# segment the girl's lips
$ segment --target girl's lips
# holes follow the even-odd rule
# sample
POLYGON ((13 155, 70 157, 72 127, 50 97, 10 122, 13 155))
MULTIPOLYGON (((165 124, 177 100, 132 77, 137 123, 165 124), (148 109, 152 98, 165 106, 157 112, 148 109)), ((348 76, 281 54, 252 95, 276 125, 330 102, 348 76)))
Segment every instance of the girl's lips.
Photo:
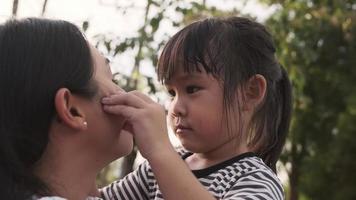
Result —
POLYGON ((175 127, 175 132, 178 133, 182 133, 187 131, 191 131, 192 129, 186 126, 180 125, 179 125, 175 127))

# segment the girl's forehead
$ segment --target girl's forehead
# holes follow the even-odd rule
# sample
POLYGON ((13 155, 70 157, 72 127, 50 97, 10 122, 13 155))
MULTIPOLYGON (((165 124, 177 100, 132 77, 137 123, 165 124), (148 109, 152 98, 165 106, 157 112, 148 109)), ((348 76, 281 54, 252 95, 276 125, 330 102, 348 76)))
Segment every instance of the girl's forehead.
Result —
POLYGON ((196 71, 188 72, 181 70, 179 71, 175 71, 170 78, 171 79, 166 80, 164 84, 167 85, 173 85, 186 83, 192 81, 200 82, 203 83, 210 82, 216 80, 212 75, 207 73, 204 71, 196 71))
POLYGON ((172 76, 177 75, 192 75, 197 74, 206 73, 206 71, 203 66, 199 63, 191 63, 188 62, 184 63, 177 65, 173 68, 173 72, 172 76))

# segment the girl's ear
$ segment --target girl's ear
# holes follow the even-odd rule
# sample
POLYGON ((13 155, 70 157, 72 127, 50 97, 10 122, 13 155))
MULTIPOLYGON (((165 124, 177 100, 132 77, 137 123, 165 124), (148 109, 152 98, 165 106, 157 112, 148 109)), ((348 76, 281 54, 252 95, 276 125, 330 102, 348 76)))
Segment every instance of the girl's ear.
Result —
POLYGON ((266 93, 267 84, 266 80, 263 75, 257 74, 253 76, 247 81, 247 82, 244 88, 245 106, 246 106, 245 109, 248 110, 254 109, 260 105, 263 101, 266 93))
POLYGON ((80 103, 75 96, 72 95, 70 91, 66 88, 60 88, 57 92, 55 98, 55 107, 57 114, 59 122, 62 123, 67 126, 78 131, 87 129, 87 123, 85 119, 85 115, 83 110, 81 110, 80 103))

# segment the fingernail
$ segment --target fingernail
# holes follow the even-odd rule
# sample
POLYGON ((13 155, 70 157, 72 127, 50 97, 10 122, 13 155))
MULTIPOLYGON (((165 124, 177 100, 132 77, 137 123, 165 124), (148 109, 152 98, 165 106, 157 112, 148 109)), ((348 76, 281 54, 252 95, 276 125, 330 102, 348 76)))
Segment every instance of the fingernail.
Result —
POLYGON ((110 97, 103 97, 101 101, 103 103, 109 103, 110 101, 110 97))

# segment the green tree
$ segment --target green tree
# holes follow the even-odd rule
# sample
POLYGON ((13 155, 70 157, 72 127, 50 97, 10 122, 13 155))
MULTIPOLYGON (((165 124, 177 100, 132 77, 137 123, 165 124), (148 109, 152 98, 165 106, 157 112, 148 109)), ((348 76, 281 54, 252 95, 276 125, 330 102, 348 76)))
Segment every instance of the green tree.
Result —
POLYGON ((356 76, 356 45, 355 41, 356 31, 356 2, 349 0, 266 0, 266 2, 279 8, 266 23, 275 37, 278 48, 278 55, 282 63, 288 70, 293 81, 295 101, 290 135, 283 158, 283 162, 291 166, 288 171, 289 175, 289 199, 294 200, 303 198, 308 199, 356 199, 356 178, 356 162, 354 158, 356 151, 356 138, 354 134, 356 130, 356 88, 355 84, 356 76))

